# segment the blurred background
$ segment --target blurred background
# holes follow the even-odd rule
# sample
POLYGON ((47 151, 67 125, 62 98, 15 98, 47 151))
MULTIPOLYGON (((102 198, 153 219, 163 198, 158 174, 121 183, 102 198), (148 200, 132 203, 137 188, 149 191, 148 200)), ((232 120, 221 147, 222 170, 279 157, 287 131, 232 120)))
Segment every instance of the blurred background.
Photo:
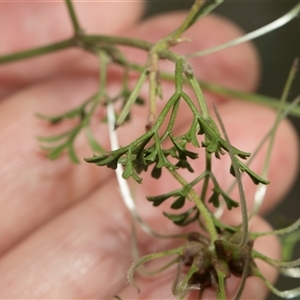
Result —
MULTIPOLYGON (((262 75, 260 85, 258 92, 262 94, 279 98, 281 94, 289 71, 293 61, 296 57, 300 57, 300 16, 288 24, 262 37, 258 38, 253 41, 257 48, 261 57, 262 65, 262 75)), ((230 19, 239 25, 245 32, 249 32, 267 24, 280 17, 294 7, 300 1, 294 0, 267 0, 263 1, 247 0, 241 0, 237 1, 226 1, 217 8, 214 12, 230 19)), ((284 215, 289 221, 299 219, 300 211, 300 175, 298 172, 298 177, 292 189, 281 204, 274 209, 267 217, 269 221, 273 226, 278 228, 278 221, 284 215)), ((193 4, 194 0, 175 1, 177 0, 148 0, 145 17, 149 17, 153 15, 173 10, 180 10, 187 9, 193 4)), ((299 286, 299 279, 283 278, 280 277, 277 284, 277 288, 283 290, 299 286)), ((298 75, 295 81, 289 98, 293 99, 300 94, 300 75, 298 71, 298 75)), ((300 138, 300 118, 291 117, 290 119, 296 127, 300 138)), ((300 250, 299 242, 293 256, 299 258, 300 250)), ((276 300, 281 298, 270 294, 268 300, 276 300)), ((285 170, 277 170, 280 172, 285 172, 285 170)))

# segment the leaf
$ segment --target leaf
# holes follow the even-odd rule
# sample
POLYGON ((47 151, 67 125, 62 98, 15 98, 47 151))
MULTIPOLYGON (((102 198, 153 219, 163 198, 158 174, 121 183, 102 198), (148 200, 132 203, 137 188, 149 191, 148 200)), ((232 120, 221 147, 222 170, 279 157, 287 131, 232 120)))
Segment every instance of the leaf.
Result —
POLYGON ((158 179, 160 178, 162 173, 162 169, 161 168, 157 168, 157 163, 152 170, 151 175, 153 178, 158 179))
POLYGON ((81 162, 80 161, 77 156, 74 150, 73 144, 71 142, 68 147, 68 153, 69 157, 72 162, 77 164, 81 162))
POLYGON ((59 146, 55 148, 54 148, 51 150, 50 151, 48 150, 44 148, 47 151, 49 151, 47 154, 48 158, 52 160, 55 160, 56 159, 61 155, 65 148, 65 144, 59 146))
POLYGON ((219 147, 219 140, 217 139, 213 139, 215 140, 208 140, 204 142, 203 140, 202 145, 204 147, 205 147, 207 152, 209 153, 213 153, 217 151, 218 151, 219 147))
POLYGON ((146 196, 147 200, 153 202, 153 206, 157 207, 158 206, 166 200, 172 197, 180 196, 180 190, 177 190, 164 194, 156 196, 146 196))
POLYGON ((42 137, 37 137, 38 140, 42 142, 50 143, 58 141, 67 137, 72 133, 73 129, 62 133, 58 135, 50 136, 46 137, 40 136, 42 137))
POLYGON ((175 200, 171 206, 172 209, 179 209, 183 207, 185 203, 185 197, 181 195, 182 196, 180 196, 175 200))
POLYGON ((214 206, 214 207, 218 208, 220 204, 219 197, 220 193, 216 191, 214 190, 216 189, 213 189, 213 193, 209 199, 208 202, 213 204, 214 206))
POLYGON ((227 209, 230 210, 234 207, 238 207, 239 205, 238 203, 231 198, 222 190, 220 192, 223 198, 224 199, 227 206, 227 209))
POLYGON ((131 149, 129 149, 127 155, 126 163, 125 167, 125 171, 124 169, 122 176, 125 179, 127 179, 131 177, 137 182, 140 183, 142 182, 142 178, 138 176, 134 170, 132 162, 132 154, 131 149))
POLYGON ((100 156, 94 155, 93 157, 89 158, 84 158, 85 161, 89 163, 94 163, 99 166, 105 166, 105 165, 110 168, 115 169, 117 168, 117 165, 121 156, 125 154, 127 151, 127 149, 125 148, 121 148, 119 149, 100 156))
POLYGON ((38 118, 43 119, 53 124, 56 124, 60 122, 65 119, 70 118, 68 119, 73 118, 77 116, 81 116, 84 113, 83 108, 82 106, 81 106, 59 115, 51 116, 38 113, 36 115, 38 118))
MULTIPOLYGON (((237 160, 238 166, 241 171, 246 172, 253 182, 256 185, 260 183, 265 184, 265 185, 271 183, 265 179, 261 177, 249 168, 248 166, 237 160)), ((231 165, 230 169, 230 173, 234 176, 235 176, 235 174, 233 166, 231 165)))
POLYGON ((199 216, 199 212, 196 207, 194 207, 185 212, 180 214, 171 214, 164 212, 162 213, 175 224, 179 226, 185 226, 197 220, 199 216))
POLYGON ((126 167, 122 175, 123 178, 126 179, 130 178, 131 176, 136 182, 140 183, 142 182, 142 178, 137 175, 132 167, 133 166, 129 167, 127 164, 126 167))
POLYGON ((139 162, 145 165, 147 165, 145 158, 147 152, 148 151, 144 149, 145 147, 149 142, 152 139, 153 135, 154 134, 152 134, 148 136, 150 137, 146 137, 132 152, 132 153, 137 155, 136 158, 139 162))
POLYGON ((186 169, 190 172, 193 173, 194 171, 193 169, 187 160, 181 159, 181 161, 180 159, 176 165, 176 167, 184 169, 186 169))
POLYGON ((145 104, 145 100, 142 98, 138 96, 135 102, 135 104, 142 106, 145 104))
POLYGON ((193 122, 190 128, 186 134, 184 135, 187 142, 191 143, 193 146, 199 148, 200 146, 200 145, 197 138, 197 134, 198 128, 197 129, 198 123, 196 118, 194 118, 193 122))
POLYGON ((95 138, 90 128, 88 127, 89 126, 85 127, 85 132, 89 143, 91 147, 94 152, 103 153, 105 153, 105 151, 100 145, 95 138))
POLYGON ((182 154, 185 156, 187 156, 191 158, 191 159, 195 159, 198 158, 198 153, 193 152, 185 149, 185 147, 184 147, 177 142, 171 134, 170 137, 170 138, 172 142, 176 148, 179 153, 179 157, 181 153, 182 154))

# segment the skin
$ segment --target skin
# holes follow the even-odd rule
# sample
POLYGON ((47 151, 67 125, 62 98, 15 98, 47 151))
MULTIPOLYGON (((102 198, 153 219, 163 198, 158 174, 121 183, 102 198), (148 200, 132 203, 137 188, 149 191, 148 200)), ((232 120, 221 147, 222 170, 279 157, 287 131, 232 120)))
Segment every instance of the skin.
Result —
MULTIPOLYGON (((130 217, 121 199, 112 170, 84 163, 72 166, 66 154, 55 161, 49 161, 40 150, 35 137, 61 132, 62 127, 49 127, 35 117, 34 112, 57 114, 74 107, 93 93, 97 87, 97 59, 76 49, 0 67, 0 123, 1 157, 0 180, 0 205, 1 209, 0 228, 0 298, 85 298, 110 299, 116 294, 125 299, 172 299, 170 288, 174 273, 168 271, 157 279, 137 276, 137 282, 141 289, 140 295, 126 281, 126 273, 131 264, 130 239, 131 234, 130 217)), ((1 2, 0 7, 0 50, 3 54, 60 40, 71 36, 72 29, 63 3, 23 3, 1 2), (10 18, 13 13, 17 18, 10 18)), ((142 2, 121 2, 75 3, 79 18, 87 32, 124 35, 155 41, 169 32, 183 19, 184 13, 167 14, 144 22, 138 21, 142 11, 142 2), (107 17, 113 11, 115 16, 107 17)), ((212 55, 191 61, 199 78, 251 92, 256 86, 259 78, 259 59, 252 45, 246 44, 212 55)), ((215 102, 233 144, 247 151, 252 151, 271 126, 275 116, 274 111, 257 105, 219 97, 206 93, 209 107, 215 102)), ((296 134, 288 122, 284 121, 280 126, 276 139, 270 168, 269 179, 272 183, 268 190, 261 213, 268 211, 283 197, 295 178, 298 154, 298 148, 296 134), (288 148, 280 146, 289 144, 288 148)), ((240 30, 229 21, 214 16, 206 18, 184 35, 193 39, 193 43, 183 43, 176 48, 179 53, 187 53, 212 46, 240 35, 240 30)), ((158 209, 153 209, 145 199, 145 195, 157 195, 175 188, 175 183, 166 177, 161 181, 153 181, 145 174, 143 186, 133 187, 142 218, 154 229, 167 234, 178 232, 178 228, 171 226, 158 209)), ((138 230, 139 250, 144 254, 178 246, 178 242, 157 240, 144 234, 138 230)), ((147 113, 140 110, 133 119, 132 125, 120 129, 120 138, 123 145, 144 131, 147 113)), ((263 299, 267 293, 266 287, 257 279, 249 278, 243 295, 244 299, 263 299)), ((280 247, 276 238, 268 237, 255 243, 256 249, 274 258, 280 258, 280 247)), ((84 137, 80 136, 75 144, 80 158, 92 156, 84 137)), ((271 229, 262 217, 254 217, 250 225, 251 231, 265 231, 271 229)), ((225 175, 228 170, 228 163, 217 163, 214 167, 224 185, 231 183, 225 175)), ((143 62, 146 54, 126 49, 126 55, 139 62, 143 62)), ((256 187, 245 181, 245 190, 250 207, 256 187)), ((188 121, 182 113, 175 131, 184 132, 188 129, 188 121)), ((109 77, 109 91, 116 91, 118 84, 118 74, 113 72, 109 77)), ((106 131, 99 132, 95 126, 96 134, 101 144, 108 149, 109 145, 106 131)), ((231 277, 228 281, 228 296, 233 297, 238 283, 237 279, 231 277)), ((260 265, 264 274, 271 282, 277 277, 275 271, 264 265, 260 265)), ((237 210, 223 217, 229 223, 240 222, 240 214, 237 210)), ((170 83, 164 83, 164 100, 173 93, 173 88, 170 83)), ((263 153, 258 156, 253 165, 254 170, 259 171, 264 159, 263 153)), ((214 299, 213 291, 207 291, 204 299, 214 299)), ((196 165, 195 172, 200 172, 202 167, 196 165)), ((169 70, 170 64, 164 63, 163 67, 169 70)), ((165 102, 159 101, 158 108, 165 102)))

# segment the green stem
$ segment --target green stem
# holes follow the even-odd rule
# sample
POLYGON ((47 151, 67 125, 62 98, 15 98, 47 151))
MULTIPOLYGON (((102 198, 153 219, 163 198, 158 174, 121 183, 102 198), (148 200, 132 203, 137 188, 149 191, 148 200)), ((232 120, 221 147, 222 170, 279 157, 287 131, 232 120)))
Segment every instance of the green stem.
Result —
POLYGON ((84 43, 88 43, 88 44, 92 43, 97 43, 105 45, 110 44, 115 44, 137 48, 142 50, 149 51, 153 46, 153 44, 142 40, 131 38, 124 37, 120 36, 116 36, 96 35, 85 35, 81 37, 81 39, 84 43))
POLYGON ((79 24, 74 8, 72 2, 72 0, 65 0, 69 14, 69 15, 71 19, 74 31, 74 35, 77 36, 81 34, 82 32, 82 31, 79 24))
POLYGON ((202 198, 204 202, 206 200, 206 196, 209 182, 211 170, 211 154, 206 151, 205 150, 206 160, 206 173, 207 173, 205 177, 202 189, 201 196, 201 200, 202 198))
POLYGON ((116 125, 117 127, 121 125, 122 125, 131 109, 137 98, 148 76, 148 71, 146 70, 145 69, 143 73, 141 73, 140 77, 137 82, 124 107, 121 113, 116 121, 116 125))
POLYGON ((159 58, 157 53, 153 53, 152 55, 149 55, 149 104, 150 108, 148 118, 148 122, 147 127, 150 128, 152 127, 157 115, 156 99, 158 88, 159 83, 158 80, 158 66, 159 58))
POLYGON ((227 299, 226 295, 225 282, 226 277, 222 271, 217 267, 216 266, 217 276, 218 276, 219 290, 217 294, 217 299, 220 300, 225 300, 227 299))
MULTIPOLYGON (((211 214, 204 204, 193 189, 191 189, 189 195, 191 199, 196 205, 200 212, 200 213, 204 220, 206 228, 210 236, 211 240, 211 244, 213 245, 214 241, 217 240, 218 236, 211 214)), ((171 174, 181 185, 186 186, 188 185, 188 183, 179 173, 174 170, 169 170, 171 174)))
POLYGON ((179 39, 182 34, 188 29, 193 22, 196 16, 204 2, 203 0, 196 0, 194 4, 192 6, 184 21, 182 23, 177 29, 167 36, 167 38, 174 40, 175 40, 179 39))
POLYGON ((196 76, 192 75, 186 74, 189 81, 196 95, 198 102, 199 105, 202 112, 202 115, 204 119, 208 119, 209 118, 209 114, 206 102, 200 86, 199 81, 194 77, 196 76))
POLYGON ((8 55, 0 56, 0 65, 3 64, 11 62, 30 58, 62 50, 74 46, 74 39, 72 38, 60 42, 41 47, 35 48, 29 50, 13 53, 8 55))
MULTIPOLYGON (((280 106, 278 98, 269 97, 267 96, 253 93, 249 93, 232 89, 217 84, 206 82, 201 80, 197 80, 203 89, 211 92, 215 94, 232 98, 239 100, 243 100, 267 106, 273 108, 277 108, 280 106)), ((169 81, 174 81, 174 75, 167 72, 161 71, 160 74, 161 79, 169 81)), ((142 72, 144 66, 138 65, 140 64, 128 63, 129 68, 138 72, 142 72)), ((296 117, 300 117, 300 106, 297 106, 290 110, 289 111, 289 115, 292 115, 296 117)), ((289 104, 285 104, 284 107, 286 110, 289 106, 289 104)), ((188 83, 188 79, 184 79, 183 82, 188 83)))

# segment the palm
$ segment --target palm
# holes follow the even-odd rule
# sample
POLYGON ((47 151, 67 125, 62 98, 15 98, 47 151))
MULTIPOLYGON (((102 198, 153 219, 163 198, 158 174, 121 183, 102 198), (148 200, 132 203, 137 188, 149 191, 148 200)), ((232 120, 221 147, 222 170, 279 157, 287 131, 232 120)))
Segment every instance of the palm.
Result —
MULTIPOLYGON (((97 70, 92 58, 76 50, 0 67, 0 91, 1 99, 0 138, 1 142, 0 194, 1 208, 0 231, 0 278, 0 297, 7 298, 19 297, 50 298, 99 298, 106 299, 118 294, 124 298, 164 298, 170 294, 170 276, 158 282, 141 278, 137 279, 142 287, 142 294, 138 295, 132 287, 126 285, 126 273, 131 263, 130 240, 130 217, 120 198, 113 172, 106 168, 100 168, 83 163, 78 166, 72 165, 66 155, 53 162, 46 159, 39 149, 35 137, 42 134, 50 134, 60 129, 48 127, 34 117, 34 112, 57 113, 72 107, 90 95, 97 87, 97 70)), ((63 3, 31 3, 15 4, 7 2, 1 4, 1 23, 0 30, 2 42, 0 48, 2 53, 36 46, 38 41, 43 44, 71 36, 71 29, 63 3), (59 20, 49 20, 50 25, 44 26, 42 16, 50 14, 59 20), (23 26, 29 19, 34 30, 29 34, 23 26), (18 22, 7 16, 18 13, 18 22), (46 41, 41 41, 41 36, 45 36, 46 41)), ((176 24, 176 20, 182 18, 181 14, 164 16, 136 27, 134 23, 140 12, 140 4, 82 3, 78 10, 83 20, 83 26, 93 32, 102 31, 101 20, 107 16, 107 11, 114 11, 114 19, 106 18, 104 31, 111 34, 115 33, 148 38, 155 40, 171 29, 171 24, 176 24)), ((235 50, 205 58, 197 62, 196 72, 205 79, 242 89, 251 90, 256 83, 257 71, 256 58, 250 45, 243 45, 243 51, 235 50)), ((257 108, 253 105, 224 100, 208 95, 209 99, 220 102, 220 112, 234 144, 246 145, 243 133, 234 129, 240 121, 249 133, 247 140, 247 150, 253 150, 257 141, 265 133, 252 125, 250 110, 256 114, 257 124, 271 120, 274 114, 265 108, 257 108)), ((295 174, 296 146, 288 149, 276 148, 270 178, 274 185, 268 192, 265 209, 272 206, 286 190, 295 174), (282 160, 290 173, 281 178, 275 171, 282 160)), ((146 184, 136 192, 136 197, 146 221, 160 231, 176 232, 177 228, 167 227, 167 221, 160 215, 150 210, 150 204, 145 201, 145 195, 157 195, 165 188, 161 182, 152 183, 146 180, 146 184)), ((208 25, 223 26, 222 37, 207 30, 212 26, 204 26, 188 33, 195 38, 201 33, 201 44, 187 47, 206 47, 237 35, 239 31, 225 21, 213 17, 203 21, 208 25)), ((172 245, 156 240, 154 245, 153 239, 139 234, 142 252, 156 251, 172 245)), ((288 124, 283 123, 276 142, 283 143, 288 140, 290 145, 296 145, 294 134, 288 124)), ((134 118, 134 126, 130 130, 122 129, 127 139, 141 131, 146 117, 146 113, 134 118)), ((79 137, 77 144, 78 153, 83 157, 92 155, 83 137, 79 137)), ((277 241, 271 238, 274 247, 269 248, 269 255, 278 256, 277 241)), ((109 147, 107 135, 102 133, 99 138, 103 146, 109 147)), ((267 225, 258 218, 255 227, 262 231, 267 225)), ((251 281, 246 292, 251 298, 257 290, 250 289, 251 281)), ((182 119, 178 130, 183 131, 187 121, 182 119)), ((173 89, 172 85, 165 84, 165 95, 173 89)), ((253 194, 252 188, 245 187, 250 199, 253 194)), ((274 278, 274 274, 269 271, 269 278, 274 278)), ((219 166, 221 172, 226 166, 219 166)))

